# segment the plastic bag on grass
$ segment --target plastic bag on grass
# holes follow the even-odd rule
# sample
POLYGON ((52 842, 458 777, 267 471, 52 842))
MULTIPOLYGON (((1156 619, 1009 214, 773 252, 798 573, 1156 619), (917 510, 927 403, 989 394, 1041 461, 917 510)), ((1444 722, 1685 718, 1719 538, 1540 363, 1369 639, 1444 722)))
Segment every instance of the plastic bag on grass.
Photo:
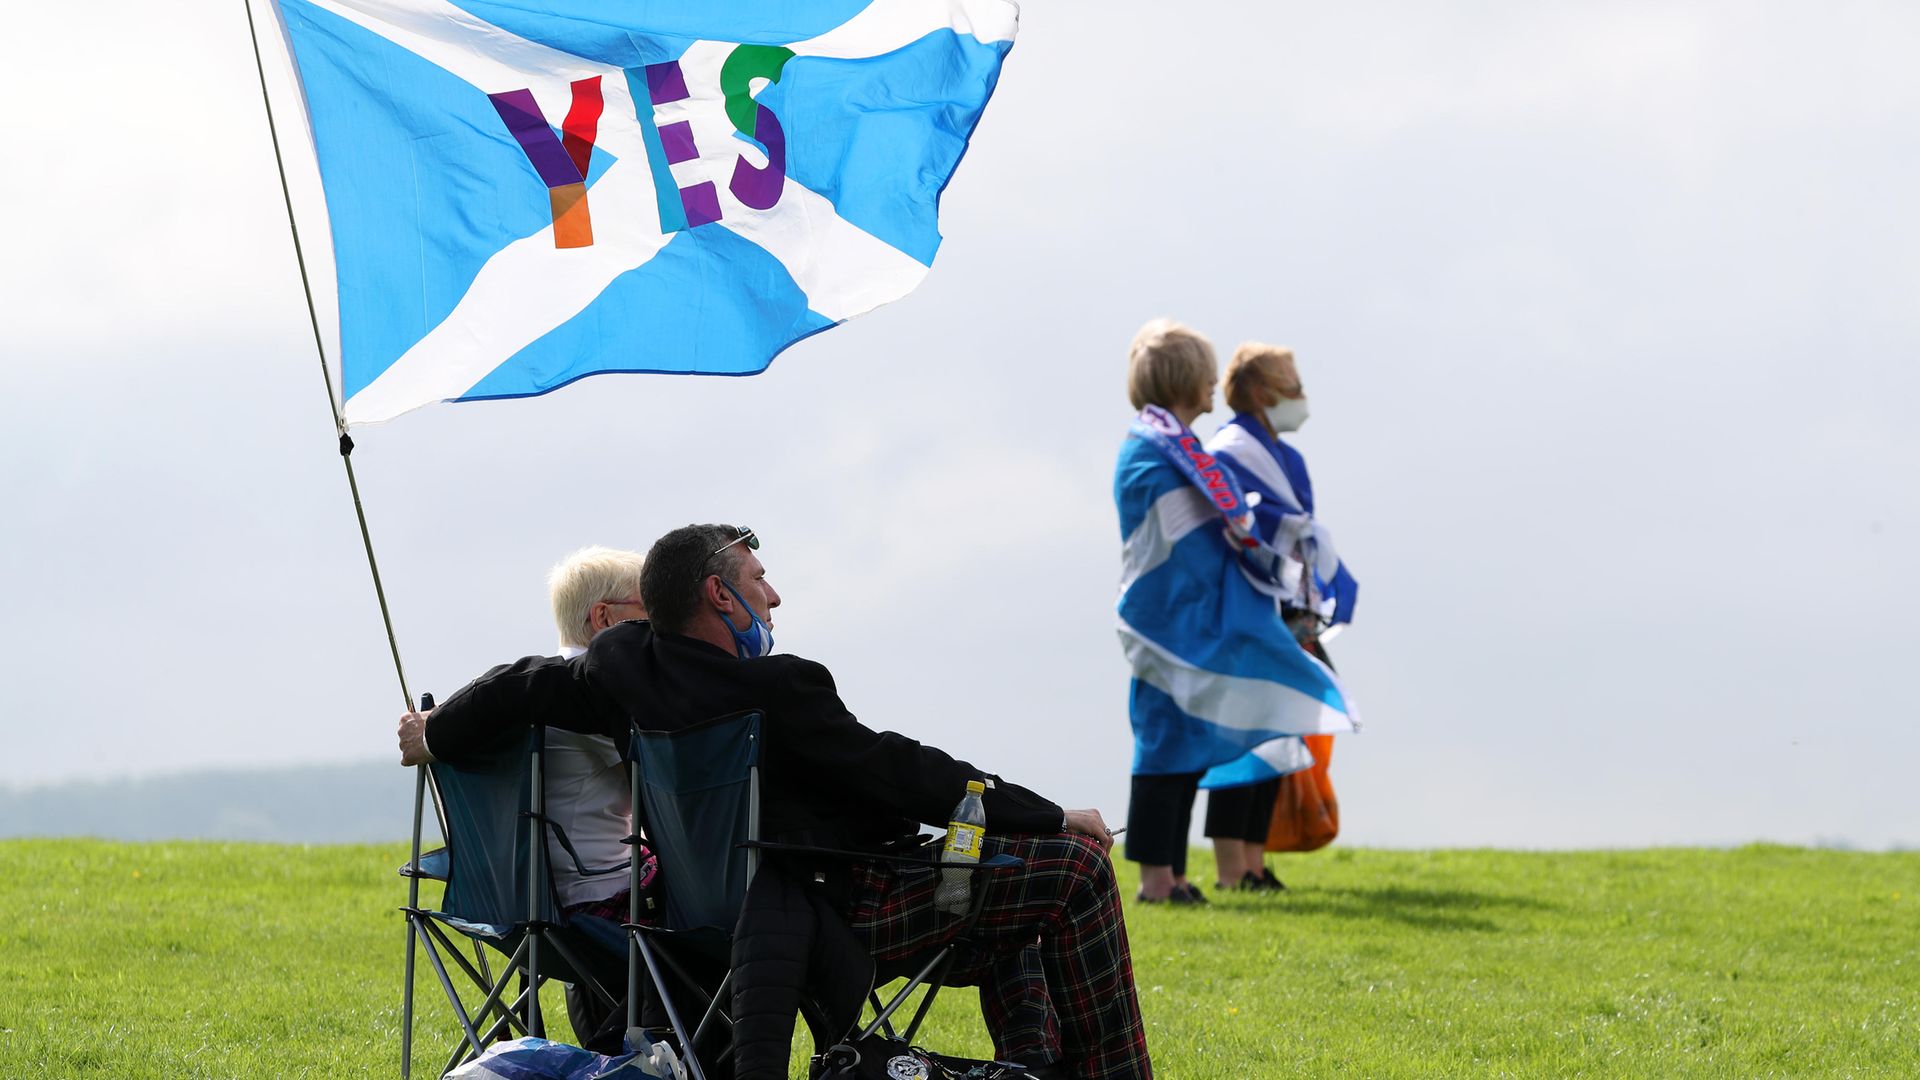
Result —
POLYGON ((637 1053, 608 1057, 571 1045, 530 1037, 493 1044, 478 1058, 448 1073, 445 1080, 686 1080, 687 1074, 669 1047, 661 1043, 637 1053))

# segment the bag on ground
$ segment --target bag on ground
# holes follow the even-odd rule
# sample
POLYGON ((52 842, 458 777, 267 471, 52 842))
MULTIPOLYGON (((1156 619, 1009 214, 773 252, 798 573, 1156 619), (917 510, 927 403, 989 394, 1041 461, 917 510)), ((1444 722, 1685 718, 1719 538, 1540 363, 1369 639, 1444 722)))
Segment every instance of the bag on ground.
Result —
POLYGON ((1019 1080, 1030 1075, 1024 1066, 1008 1062, 971 1060, 935 1053, 897 1039, 875 1034, 853 1043, 840 1043, 815 1059, 819 1080, 1019 1080))
POLYGON ((687 1074, 674 1063, 647 1052, 608 1057, 572 1045, 529 1037, 496 1043, 474 1060, 446 1074, 445 1080, 685 1080, 687 1074))

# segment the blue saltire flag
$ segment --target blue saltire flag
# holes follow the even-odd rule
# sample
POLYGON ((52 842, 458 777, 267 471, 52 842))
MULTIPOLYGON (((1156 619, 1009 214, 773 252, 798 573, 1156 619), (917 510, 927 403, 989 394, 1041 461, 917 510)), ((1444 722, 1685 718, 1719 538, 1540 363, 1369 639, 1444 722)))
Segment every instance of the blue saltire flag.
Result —
MULTIPOLYGON (((1312 573, 1314 607, 1331 629, 1351 623, 1359 586, 1334 547, 1331 533, 1314 515, 1314 496, 1304 457, 1292 445, 1271 435, 1258 417, 1241 412, 1206 441, 1205 448, 1227 466, 1242 489, 1254 497, 1255 533, 1266 546, 1290 551, 1297 550, 1305 556, 1305 568, 1312 573)), ((1291 588, 1290 599, 1303 599, 1298 588, 1291 588)))
POLYGON ((273 0, 294 63, 322 179, 337 266, 343 413, 348 424, 382 421, 429 402, 532 396, 603 371, 753 375, 793 342, 907 294, 925 275, 940 242, 937 206, 991 94, 1018 25, 1012 0, 627 0, 273 0))
POLYGON ((1150 407, 1134 425, 1121 449, 1114 484, 1124 550, 1118 609, 1119 637, 1133 673, 1129 705, 1136 745, 1134 774, 1204 773, 1202 787, 1234 787, 1309 767, 1313 762, 1299 735, 1354 731, 1353 711, 1331 670, 1301 649, 1280 617, 1273 595, 1255 586, 1257 576, 1239 550, 1248 510, 1233 478, 1176 419, 1150 407))

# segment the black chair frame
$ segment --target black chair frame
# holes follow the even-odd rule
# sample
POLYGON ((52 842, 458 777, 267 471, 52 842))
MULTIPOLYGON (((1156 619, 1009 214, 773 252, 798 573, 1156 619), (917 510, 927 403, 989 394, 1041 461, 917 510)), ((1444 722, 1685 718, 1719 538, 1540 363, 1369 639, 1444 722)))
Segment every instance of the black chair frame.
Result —
MULTIPOLYGON (((710 993, 673 957, 673 948, 656 947, 700 932, 690 928, 671 928, 643 924, 640 917, 639 865, 634 860, 631 921, 624 926, 629 938, 628 1021, 630 1036, 639 1029, 640 971, 646 971, 680 1045, 679 1055, 695 1080, 707 1080, 703 1051, 711 1032, 731 1031, 733 1024, 725 1005, 733 977, 730 971, 710 993), (667 973, 693 988, 701 1012, 698 1022, 689 1029, 688 1016, 668 988, 667 973)), ((737 724, 754 746, 746 752, 745 775, 731 782, 744 783, 744 835, 736 836, 732 845, 744 860, 745 874, 730 900, 734 916, 764 852, 790 853, 856 862, 885 862, 893 865, 935 869, 948 868, 930 854, 881 854, 768 842, 760 839, 760 771, 757 748, 759 713, 749 712, 719 717, 675 732, 635 732, 630 749, 633 804, 637 821, 648 804, 646 746, 650 740, 670 741, 722 725, 737 724)), ((847 1043, 879 1032, 910 1041, 928 1015, 941 984, 984 909, 986 889, 975 888, 968 914, 953 937, 921 959, 877 981, 882 985, 904 975, 908 982, 888 1000, 883 1002, 877 986, 869 989, 867 1004, 875 1015, 852 1034, 820 1032, 814 1014, 807 1017, 816 1039, 814 1076, 824 1072, 834 1053, 847 1048, 847 1043), (891 1022, 916 989, 926 988, 907 1028, 896 1034, 891 1022)), ((1024 866, 1020 859, 1003 854, 974 864, 958 864, 969 872, 1007 872, 1024 866)), ((650 837, 663 879, 671 888, 676 870, 671 848, 662 850, 659 837, 650 837)), ((715 1062, 731 1053, 731 1044, 707 1054, 715 1062)), ((730 939, 731 926, 706 926, 705 932, 722 931, 730 939)), ((698 943, 711 946, 713 938, 709 935, 698 943)))
POLYGON ((484 1052, 490 1044, 508 1035, 544 1037, 546 1029, 538 991, 552 977, 581 985, 609 1011, 618 1003, 566 938, 553 887, 546 838, 550 833, 583 874, 613 874, 628 867, 584 868, 562 828, 545 813, 544 728, 534 725, 526 749, 525 801, 517 813, 514 860, 525 864, 523 913, 509 924, 473 922, 443 911, 424 908, 418 900, 421 880, 439 880, 451 889, 455 870, 468 856, 455 845, 442 784, 461 784, 460 774, 441 764, 418 766, 411 858, 399 871, 409 882, 408 902, 402 909, 409 927, 403 997, 401 1077, 410 1078, 413 1051, 415 954, 423 949, 462 1031, 438 1075, 443 1075, 484 1052), (424 854, 419 850, 428 795, 446 846, 424 854), (471 1009, 463 1002, 456 972, 481 999, 471 1009), (506 959, 497 976, 486 955, 490 947, 506 959), (471 959, 455 940, 456 934, 471 947, 471 959))

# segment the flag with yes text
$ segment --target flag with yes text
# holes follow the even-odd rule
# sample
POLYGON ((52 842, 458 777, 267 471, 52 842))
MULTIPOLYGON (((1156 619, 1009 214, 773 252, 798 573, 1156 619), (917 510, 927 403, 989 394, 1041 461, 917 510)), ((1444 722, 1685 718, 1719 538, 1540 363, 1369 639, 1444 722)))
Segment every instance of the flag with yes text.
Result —
POLYGON ((599 372, 753 375, 789 344, 907 294, 925 276, 940 242, 937 206, 988 101, 1016 31, 1018 8, 1011 0, 731 0, 709 3, 590 0, 273 0, 294 65, 324 190, 337 271, 342 409, 349 425, 386 420, 424 404, 536 395, 599 372))

